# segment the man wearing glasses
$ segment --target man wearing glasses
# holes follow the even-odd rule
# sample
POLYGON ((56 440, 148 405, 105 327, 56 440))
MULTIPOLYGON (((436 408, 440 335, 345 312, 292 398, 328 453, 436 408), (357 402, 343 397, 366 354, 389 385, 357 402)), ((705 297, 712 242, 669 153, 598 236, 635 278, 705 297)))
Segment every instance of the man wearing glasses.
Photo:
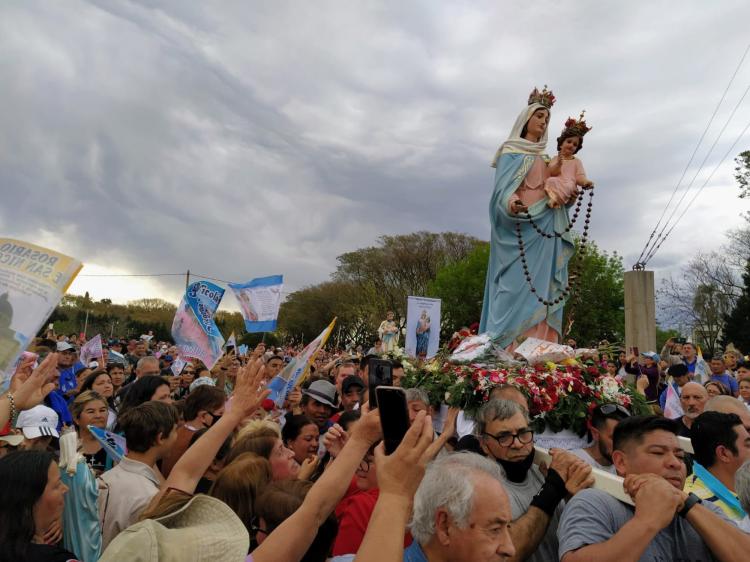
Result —
POLYGON ((475 430, 484 453, 501 465, 505 474, 503 485, 510 499, 513 521, 510 528, 511 537, 519 560, 538 562, 557 560, 558 542, 556 532, 562 509, 560 503, 564 498, 592 485, 591 467, 567 451, 551 449, 553 460, 545 475, 534 463, 534 434, 530 426, 527 412, 516 402, 496 399, 485 404, 477 415, 475 430))
POLYGON ((593 411, 588 422, 592 443, 588 447, 569 451, 591 466, 616 475, 616 470, 612 462, 613 440, 614 429, 620 421, 630 417, 630 413, 623 406, 616 404, 601 404, 593 411))

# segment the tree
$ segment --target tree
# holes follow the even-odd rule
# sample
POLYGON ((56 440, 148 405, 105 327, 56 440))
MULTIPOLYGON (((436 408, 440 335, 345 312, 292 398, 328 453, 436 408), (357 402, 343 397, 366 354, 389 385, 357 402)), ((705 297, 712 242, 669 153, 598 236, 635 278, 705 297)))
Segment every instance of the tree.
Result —
POLYGON ((583 250, 580 245, 580 240, 576 237, 576 255, 571 259, 571 263, 575 263, 579 254, 583 252, 582 265, 579 279, 575 285, 575 291, 567 301, 564 311, 564 330, 570 325, 570 336, 581 346, 596 346, 600 340, 605 339, 611 342, 623 341, 624 337, 624 271, 621 258, 616 252, 611 254, 601 250, 592 242, 588 242, 583 250))
POLYGON ((428 296, 441 299, 442 326, 447 336, 480 320, 482 308, 484 291, 490 251, 490 246, 488 242, 481 242, 463 260, 444 266, 437 274, 434 280, 429 283, 427 291, 428 296))
POLYGON ((432 233, 421 231, 412 234, 380 237, 378 246, 364 248, 338 256, 339 265, 332 277, 334 281, 352 283, 369 296, 381 320, 387 310, 393 310, 398 320, 405 317, 406 297, 410 295, 422 296, 427 294, 428 286, 442 267, 462 260, 481 242, 477 239, 463 234, 450 232, 442 233, 432 233))
POLYGON ((657 292, 657 305, 660 322, 665 327, 676 328, 683 333, 691 334, 699 345, 709 353, 713 354, 718 350, 726 316, 731 311, 741 292, 741 284, 737 279, 737 273, 733 266, 717 252, 703 253, 699 252, 676 276, 671 275, 664 279, 660 288, 657 292))
POLYGON ((739 350, 750 350, 750 260, 748 260, 743 277, 743 289, 730 313, 725 316, 724 334, 722 340, 724 347, 729 343, 733 343, 739 350))
POLYGON ((750 195, 750 150, 741 153, 736 157, 735 162, 737 165, 735 169, 735 176, 740 188, 740 198, 744 198, 750 195))

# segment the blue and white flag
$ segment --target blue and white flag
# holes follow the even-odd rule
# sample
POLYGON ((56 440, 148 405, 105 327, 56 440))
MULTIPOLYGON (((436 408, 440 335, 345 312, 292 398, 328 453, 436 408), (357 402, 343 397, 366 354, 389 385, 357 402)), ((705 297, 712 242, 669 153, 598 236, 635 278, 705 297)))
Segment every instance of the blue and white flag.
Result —
POLYGON ((277 324, 277 320, 282 296, 283 278, 282 274, 255 279, 243 284, 229 284, 240 305, 247 332, 251 333, 275 331, 277 324))
POLYGON ((87 425, 90 432, 102 446, 113 461, 119 462, 124 455, 126 454, 127 450, 125 437, 109 431, 91 425, 87 425))
POLYGON ((249 346, 246 344, 243 344, 239 345, 238 350, 240 356, 247 356, 249 350, 249 346))
POLYGON ((184 368, 188 363, 180 357, 177 357, 173 362, 171 366, 171 370, 174 376, 180 376, 184 368))
POLYGON ((223 353, 224 339, 214 321, 214 315, 224 294, 224 289, 208 281, 198 281, 189 286, 176 312, 171 332, 174 341, 182 357, 190 357, 200 359, 211 370, 223 353))

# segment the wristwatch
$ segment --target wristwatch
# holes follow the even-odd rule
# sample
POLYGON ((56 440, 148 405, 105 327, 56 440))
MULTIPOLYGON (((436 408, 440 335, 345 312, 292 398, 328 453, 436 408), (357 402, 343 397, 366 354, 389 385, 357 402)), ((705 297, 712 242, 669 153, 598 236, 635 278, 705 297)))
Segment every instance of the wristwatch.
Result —
POLYGON ((702 503, 702 499, 697 496, 693 492, 689 493, 687 498, 682 509, 678 513, 682 518, 686 517, 689 511, 698 503, 702 503))

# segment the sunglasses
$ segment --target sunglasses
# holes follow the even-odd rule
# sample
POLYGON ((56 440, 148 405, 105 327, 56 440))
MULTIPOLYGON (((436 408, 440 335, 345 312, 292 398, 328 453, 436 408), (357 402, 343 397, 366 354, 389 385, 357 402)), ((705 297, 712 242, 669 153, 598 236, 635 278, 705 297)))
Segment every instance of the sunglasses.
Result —
POLYGON ((631 416, 630 412, 622 406, 618 404, 610 404, 599 405, 596 410, 603 415, 610 415, 618 412, 627 417, 631 416))

